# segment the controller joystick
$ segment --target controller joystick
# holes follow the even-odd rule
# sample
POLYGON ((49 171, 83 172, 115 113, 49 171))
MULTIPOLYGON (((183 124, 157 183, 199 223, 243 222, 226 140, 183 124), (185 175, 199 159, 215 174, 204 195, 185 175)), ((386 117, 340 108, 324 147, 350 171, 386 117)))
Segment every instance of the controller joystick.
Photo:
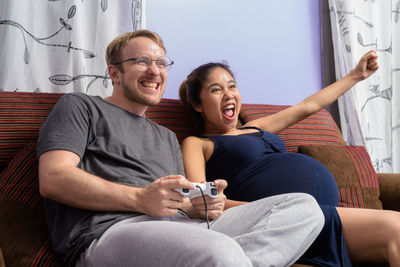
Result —
POLYGON ((205 183, 191 183, 195 186, 194 190, 183 188, 174 189, 178 192, 185 196, 185 197, 189 197, 191 199, 197 197, 202 197, 202 191, 204 195, 207 195, 213 198, 217 197, 218 193, 218 191, 214 183, 212 182, 209 182, 205 183))

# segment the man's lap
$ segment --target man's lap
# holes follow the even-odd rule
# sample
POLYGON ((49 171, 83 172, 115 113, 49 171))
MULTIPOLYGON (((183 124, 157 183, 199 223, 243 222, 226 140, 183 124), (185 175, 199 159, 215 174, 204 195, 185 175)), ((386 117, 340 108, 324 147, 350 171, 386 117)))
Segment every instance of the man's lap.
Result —
MULTIPOLYGON (((305 218, 301 211, 317 207, 315 200, 303 194, 285 194, 259 200, 226 210, 220 218, 211 222, 208 230, 206 220, 190 219, 184 212, 179 212, 175 216, 161 217, 154 217, 143 215, 127 219, 112 226, 82 254, 77 266, 126 265, 145 265, 184 266, 188 258, 192 259, 189 266, 202 266, 206 263, 211 266, 228 266, 232 264, 236 265, 240 262, 242 266, 251 266, 251 261, 258 259, 262 262, 281 262, 289 257, 300 257, 298 253, 299 247, 289 245, 304 242, 304 251, 314 240, 312 236, 307 240, 303 239, 315 230, 305 229, 309 226, 316 227, 311 221, 318 217, 305 218), (254 248, 254 244, 266 244, 262 250, 254 248)), ((308 214, 313 214, 308 210, 308 214)))

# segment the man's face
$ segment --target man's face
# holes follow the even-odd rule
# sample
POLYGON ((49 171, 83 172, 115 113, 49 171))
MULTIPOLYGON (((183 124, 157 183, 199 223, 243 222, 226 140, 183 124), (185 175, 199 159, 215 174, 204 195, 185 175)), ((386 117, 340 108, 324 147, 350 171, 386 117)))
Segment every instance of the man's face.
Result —
MULTIPOLYGON (((140 70, 134 61, 129 61, 121 63, 120 81, 119 85, 123 91, 124 95, 130 100, 137 103, 150 106, 153 105, 157 105, 160 101, 164 92, 168 76, 166 70, 160 70, 153 61, 152 65, 146 70, 140 70)), ((165 51, 153 41, 151 39, 144 37, 138 37, 131 39, 123 49, 121 55, 121 60, 138 57, 144 55, 149 56, 152 60, 156 60, 160 57, 165 55, 165 51)))

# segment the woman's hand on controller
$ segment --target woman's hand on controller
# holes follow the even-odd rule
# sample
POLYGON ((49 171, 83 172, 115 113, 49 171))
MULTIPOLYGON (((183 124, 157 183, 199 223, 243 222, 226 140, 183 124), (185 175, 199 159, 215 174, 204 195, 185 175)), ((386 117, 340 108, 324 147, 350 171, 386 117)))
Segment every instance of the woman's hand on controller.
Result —
MULTIPOLYGON (((207 196, 205 196, 206 201, 207 205, 207 210, 208 218, 211 219, 216 219, 221 216, 224 210, 225 205, 226 197, 223 192, 226 187, 227 187, 227 183, 226 181, 221 179, 216 179, 214 183, 218 190, 218 196, 214 198, 207 196)), ((196 197, 191 200, 192 205, 195 210, 200 216, 201 218, 206 219, 206 207, 205 205, 202 197, 196 197)))

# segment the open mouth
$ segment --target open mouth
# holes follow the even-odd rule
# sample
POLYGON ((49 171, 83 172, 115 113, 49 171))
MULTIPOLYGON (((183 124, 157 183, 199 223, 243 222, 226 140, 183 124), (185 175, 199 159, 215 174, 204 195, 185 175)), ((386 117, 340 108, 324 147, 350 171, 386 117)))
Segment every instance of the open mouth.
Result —
POLYGON ((222 113, 223 111, 223 114, 226 118, 231 119, 234 117, 235 113, 235 106, 234 104, 230 104, 224 107, 222 113))
POLYGON ((158 82, 148 81, 141 81, 140 83, 143 87, 156 90, 159 86, 159 83, 158 82))

